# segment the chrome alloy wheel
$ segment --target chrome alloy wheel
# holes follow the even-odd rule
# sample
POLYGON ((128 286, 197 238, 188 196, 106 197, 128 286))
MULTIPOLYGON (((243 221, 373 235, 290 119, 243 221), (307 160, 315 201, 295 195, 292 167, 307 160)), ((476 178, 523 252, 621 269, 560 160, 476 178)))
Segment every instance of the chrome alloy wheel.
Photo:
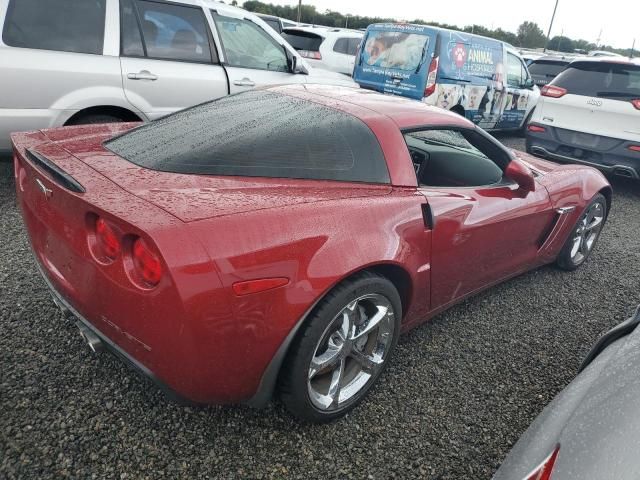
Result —
POLYGON ((395 325, 394 310, 390 301, 382 294, 366 294, 354 300, 342 309, 325 330, 316 348, 308 369, 308 391, 311 402, 318 410, 329 411, 338 409, 355 397, 382 368, 393 342, 395 325))
POLYGON ((599 202, 595 202, 586 210, 579 221, 574 233, 570 254, 571 261, 577 265, 584 261, 591 251, 601 231, 604 221, 605 210, 603 204, 599 202))

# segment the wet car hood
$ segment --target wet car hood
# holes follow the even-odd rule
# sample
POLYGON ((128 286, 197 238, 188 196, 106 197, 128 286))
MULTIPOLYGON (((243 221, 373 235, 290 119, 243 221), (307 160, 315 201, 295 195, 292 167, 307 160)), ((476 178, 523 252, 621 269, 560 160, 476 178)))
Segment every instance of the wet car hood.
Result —
POLYGON ((640 328, 636 328, 632 333, 610 345, 549 404, 520 439, 495 475, 493 480, 522 480, 553 451, 556 445, 560 443, 560 450, 553 471, 552 480, 566 480, 570 479, 593 480, 613 479, 620 480, 637 480, 640 475, 640 328))

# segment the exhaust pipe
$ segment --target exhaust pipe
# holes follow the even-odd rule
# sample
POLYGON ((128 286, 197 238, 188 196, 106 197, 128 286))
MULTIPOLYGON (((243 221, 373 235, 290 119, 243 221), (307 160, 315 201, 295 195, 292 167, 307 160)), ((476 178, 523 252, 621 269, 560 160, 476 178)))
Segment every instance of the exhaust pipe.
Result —
POLYGON ((82 323, 83 322, 78 321, 77 324, 81 336, 88 345, 91 350, 95 353, 99 353, 103 351, 104 347, 103 343, 97 335, 82 323))

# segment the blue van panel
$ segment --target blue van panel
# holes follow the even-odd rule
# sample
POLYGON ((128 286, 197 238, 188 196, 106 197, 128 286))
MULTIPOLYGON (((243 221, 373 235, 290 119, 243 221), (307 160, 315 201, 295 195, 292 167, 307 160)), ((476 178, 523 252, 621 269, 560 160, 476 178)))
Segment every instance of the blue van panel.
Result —
POLYGON ((437 31, 431 27, 402 24, 376 24, 369 27, 361 45, 354 72, 354 80, 363 87, 386 93, 399 95, 419 100, 423 98, 428 69, 436 43, 437 31))

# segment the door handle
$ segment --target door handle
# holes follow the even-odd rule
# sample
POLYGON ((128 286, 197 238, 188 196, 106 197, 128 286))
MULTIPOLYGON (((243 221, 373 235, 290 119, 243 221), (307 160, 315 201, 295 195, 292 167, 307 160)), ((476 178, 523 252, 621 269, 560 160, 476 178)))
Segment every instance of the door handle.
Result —
POLYGON ((159 78, 158 77, 157 75, 153 74, 146 70, 143 70, 138 73, 129 73, 127 76, 128 79, 133 80, 142 80, 155 81, 159 78))
POLYGON ((245 77, 246 78, 244 78, 240 80, 236 80, 233 82, 235 86, 240 86, 253 87, 257 84, 250 79, 245 77))

